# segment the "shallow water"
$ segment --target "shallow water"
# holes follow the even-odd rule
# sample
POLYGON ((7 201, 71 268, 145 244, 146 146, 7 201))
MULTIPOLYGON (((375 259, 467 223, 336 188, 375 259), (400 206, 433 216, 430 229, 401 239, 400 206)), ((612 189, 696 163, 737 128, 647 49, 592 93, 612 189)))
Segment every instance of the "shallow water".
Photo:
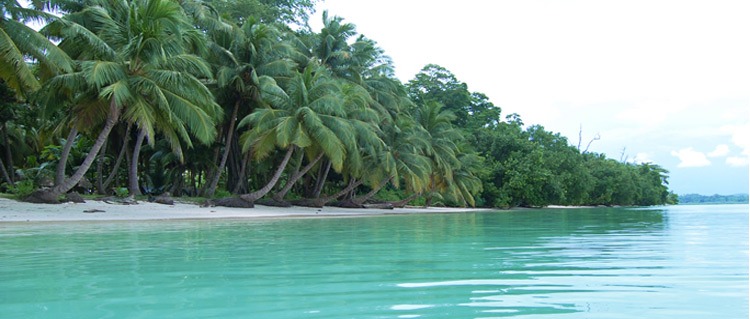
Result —
POLYGON ((722 205, 718 206, 679 206, 650 209, 612 209, 526 210, 509 212, 254 221, 192 221, 89 223, 0 224, 0 318, 166 318, 170 317, 255 318, 496 318, 520 316, 528 318, 748 318, 748 205, 722 205))

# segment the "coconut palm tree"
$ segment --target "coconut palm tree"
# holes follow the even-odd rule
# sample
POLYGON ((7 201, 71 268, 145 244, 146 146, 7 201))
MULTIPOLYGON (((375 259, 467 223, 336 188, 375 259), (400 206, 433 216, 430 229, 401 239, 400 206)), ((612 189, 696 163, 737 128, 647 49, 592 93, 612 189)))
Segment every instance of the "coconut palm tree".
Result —
POLYGON ((402 115, 397 117, 390 125, 383 126, 383 138, 387 146, 378 155, 376 169, 372 172, 373 178, 380 179, 378 183, 367 193, 352 200, 355 204, 362 205, 390 182, 397 188, 404 187, 410 194, 421 194, 426 189, 430 173, 431 163, 428 157, 424 155, 425 151, 429 146, 421 129, 410 117, 402 115))
POLYGON ((323 26, 319 34, 316 34, 315 44, 313 46, 313 54, 319 59, 320 63, 330 69, 333 74, 337 77, 344 78, 349 78, 349 68, 351 61, 351 51, 348 43, 348 39, 356 34, 356 25, 349 23, 344 23, 342 18, 337 16, 329 17, 328 12, 322 12, 323 26))
POLYGON ((341 93, 343 106, 346 113, 346 119, 352 129, 349 134, 354 139, 347 139, 345 144, 347 155, 345 159, 343 174, 344 179, 349 180, 348 186, 333 195, 316 198, 308 202, 315 206, 319 207, 344 195, 351 192, 364 182, 374 186, 375 180, 369 175, 371 166, 367 167, 366 162, 373 163, 370 159, 376 156, 379 151, 384 148, 385 144, 380 137, 380 129, 378 125, 381 119, 377 111, 370 107, 374 102, 367 91, 362 86, 346 81, 341 81, 341 93))
POLYGON ((267 87, 262 86, 276 86, 276 79, 283 77, 289 77, 295 64, 286 57, 287 53, 293 51, 291 47, 281 40, 281 34, 271 26, 250 19, 240 27, 235 26, 231 33, 216 33, 213 40, 226 54, 221 54, 215 57, 214 61, 217 65, 217 84, 219 88, 217 96, 232 106, 230 115, 225 124, 226 128, 222 156, 203 193, 204 196, 211 197, 216 190, 220 176, 224 169, 228 160, 236 131, 235 127, 238 116, 246 115, 250 113, 257 107, 264 104, 261 92, 279 90, 279 88, 267 87))
POLYGON ((181 154, 180 140, 192 147, 191 135, 203 143, 210 143, 215 137, 214 119, 220 111, 211 93, 199 77, 207 78, 211 76, 210 68, 204 61, 190 52, 202 45, 202 35, 195 30, 179 5, 169 0, 136 0, 117 2, 99 1, 95 0, 81 12, 72 13, 57 22, 50 24, 50 31, 61 35, 64 39, 59 46, 81 60, 75 72, 56 76, 47 83, 48 91, 57 94, 67 92, 73 105, 93 100, 99 103, 86 104, 106 114, 104 125, 85 159, 73 175, 51 189, 38 192, 35 196, 43 201, 53 202, 57 196, 71 189, 86 173, 114 125, 121 120, 135 124, 153 143, 157 128, 163 138, 169 142, 177 154, 181 154))
POLYGON ((451 124, 455 117, 451 112, 443 109, 441 104, 434 102, 428 102, 413 109, 412 114, 416 122, 419 123, 424 131, 429 147, 425 155, 430 158, 432 165, 429 183, 426 196, 426 206, 430 206, 432 201, 433 196, 439 196, 439 192, 447 190, 450 184, 453 180, 453 170, 461 165, 458 159, 458 149, 457 142, 463 138, 460 131, 451 124))
POLYGON ((346 145, 355 144, 351 133, 351 126, 346 119, 346 115, 340 96, 340 88, 337 81, 333 80, 325 69, 310 63, 303 72, 295 74, 286 87, 286 91, 278 90, 266 93, 269 103, 275 108, 267 107, 257 109, 240 122, 240 128, 248 125, 252 128, 242 136, 243 152, 252 151, 257 161, 268 156, 278 147, 286 151, 283 159, 269 182, 258 191, 240 196, 243 200, 253 202, 267 194, 278 181, 295 150, 316 147, 330 160, 335 170, 342 171, 346 154, 346 145))

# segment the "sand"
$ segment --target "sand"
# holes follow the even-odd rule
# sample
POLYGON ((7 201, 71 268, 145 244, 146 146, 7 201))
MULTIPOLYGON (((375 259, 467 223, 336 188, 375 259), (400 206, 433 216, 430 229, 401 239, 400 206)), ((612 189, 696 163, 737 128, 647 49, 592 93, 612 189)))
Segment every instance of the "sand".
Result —
POLYGON ((194 204, 184 203, 177 203, 173 205, 168 205, 146 202, 140 202, 134 205, 129 205, 106 203, 101 201, 89 200, 84 203, 66 203, 54 205, 25 203, 0 197, 0 223, 9 222, 65 222, 88 221, 126 221, 212 219, 290 218, 313 217, 350 217, 395 214, 434 213, 450 213, 474 211, 488 211, 483 209, 433 207, 429 208, 403 208, 390 210, 386 209, 355 209, 330 207, 318 208, 297 207, 283 208, 258 205, 253 208, 202 207, 194 204))

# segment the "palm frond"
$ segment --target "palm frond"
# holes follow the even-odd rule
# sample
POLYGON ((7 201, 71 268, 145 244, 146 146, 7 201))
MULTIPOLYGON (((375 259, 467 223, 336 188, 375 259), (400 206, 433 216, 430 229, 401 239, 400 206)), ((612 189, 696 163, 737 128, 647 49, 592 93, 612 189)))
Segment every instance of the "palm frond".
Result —
MULTIPOLYGON (((34 75, 24 59, 23 53, 19 49, 11 36, 5 32, 5 28, 0 28, 0 62, 2 62, 2 66, 0 66, 0 77, 5 81, 7 86, 14 90, 18 96, 23 96, 25 93, 37 90, 40 86, 40 84, 34 75)), ((15 23, 12 21, 2 21, 3 26, 9 23, 15 23)))

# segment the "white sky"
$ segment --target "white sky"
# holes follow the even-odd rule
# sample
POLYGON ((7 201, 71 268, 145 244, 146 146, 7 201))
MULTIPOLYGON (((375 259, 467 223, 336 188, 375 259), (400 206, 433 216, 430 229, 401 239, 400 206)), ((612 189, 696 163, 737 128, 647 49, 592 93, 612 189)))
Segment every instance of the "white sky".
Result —
POLYGON ((584 145, 598 133, 602 138, 592 144, 591 151, 606 153, 610 158, 652 161, 670 170, 671 188, 678 193, 728 194, 748 191, 748 160, 750 146, 750 2, 713 0, 698 1, 520 0, 501 1, 343 0, 325 0, 311 21, 314 31, 321 29, 320 14, 324 9, 356 25, 358 32, 376 41, 394 60, 398 77, 406 83, 427 63, 444 66, 469 86, 470 91, 485 93, 504 114, 519 113, 526 124, 541 124, 550 131, 563 133, 575 146, 582 125, 584 145))

